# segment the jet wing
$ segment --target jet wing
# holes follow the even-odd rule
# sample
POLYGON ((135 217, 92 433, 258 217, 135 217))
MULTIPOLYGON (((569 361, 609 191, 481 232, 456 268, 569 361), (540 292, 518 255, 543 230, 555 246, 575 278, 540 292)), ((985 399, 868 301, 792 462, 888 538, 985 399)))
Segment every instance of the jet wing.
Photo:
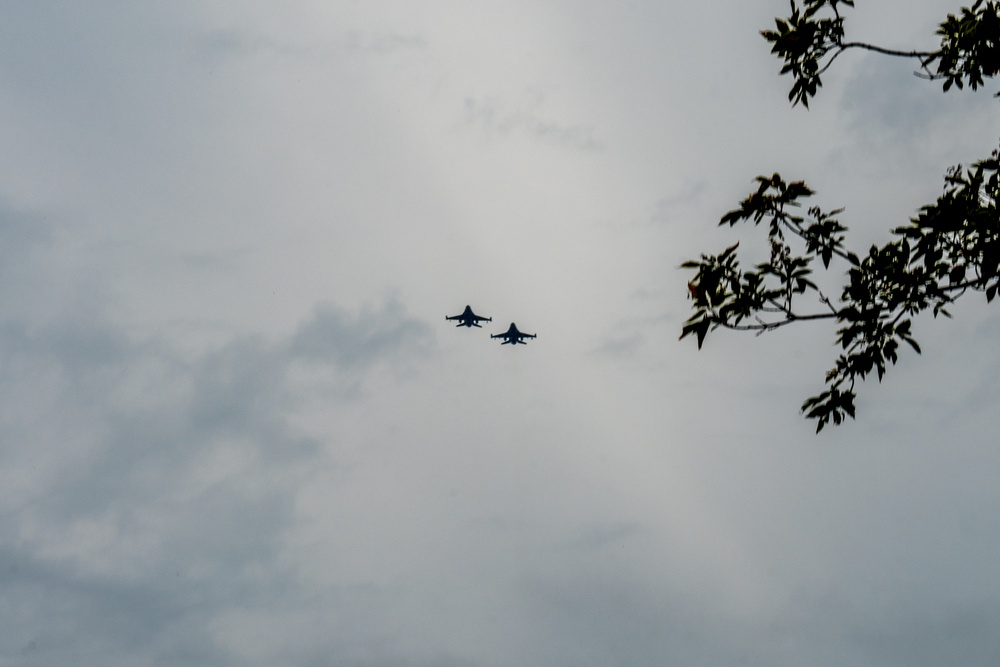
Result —
POLYGON ((461 314, 453 316, 446 316, 446 320, 469 322, 492 321, 491 318, 479 316, 474 313, 468 305, 465 310, 461 314))

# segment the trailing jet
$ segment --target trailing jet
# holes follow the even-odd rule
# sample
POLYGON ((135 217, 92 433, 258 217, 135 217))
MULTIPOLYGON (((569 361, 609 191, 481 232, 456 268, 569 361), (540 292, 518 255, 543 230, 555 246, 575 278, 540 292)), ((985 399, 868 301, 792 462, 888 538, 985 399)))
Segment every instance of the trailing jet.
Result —
POLYGON ((460 323, 455 326, 460 327, 464 326, 469 328, 474 327, 481 328, 481 326, 478 322, 486 321, 491 322, 492 318, 478 316, 472 311, 470 306, 466 305, 464 312, 459 315, 453 316, 446 316, 446 320, 457 321, 460 323))
POLYGON ((507 331, 501 334, 491 335, 491 338, 501 338, 506 339, 500 344, 510 344, 514 345, 519 344, 526 344, 524 340, 526 338, 536 339, 536 334, 527 334, 519 331, 514 323, 511 324, 507 331))

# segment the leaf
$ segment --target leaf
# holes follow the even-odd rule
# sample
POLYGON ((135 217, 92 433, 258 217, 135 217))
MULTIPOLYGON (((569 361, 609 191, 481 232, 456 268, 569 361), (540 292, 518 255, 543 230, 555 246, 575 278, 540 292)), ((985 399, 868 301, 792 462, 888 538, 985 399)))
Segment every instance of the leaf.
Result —
POLYGON ((704 340, 708 332, 711 322, 707 317, 702 319, 687 323, 683 328, 680 336, 678 340, 680 340, 692 333, 696 334, 698 349, 701 349, 704 340))
POLYGON ((726 248, 722 254, 719 257, 720 260, 727 258, 733 254, 740 244, 738 240, 736 243, 726 248))

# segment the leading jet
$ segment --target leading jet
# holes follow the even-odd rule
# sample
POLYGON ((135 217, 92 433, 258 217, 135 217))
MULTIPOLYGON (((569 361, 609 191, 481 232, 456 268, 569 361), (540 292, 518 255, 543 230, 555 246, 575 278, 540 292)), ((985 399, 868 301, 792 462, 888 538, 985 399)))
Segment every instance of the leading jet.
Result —
POLYGON ((478 316, 472 311, 471 307, 467 305, 464 311, 460 315, 452 316, 446 316, 446 320, 455 321, 460 322, 455 326, 460 327, 464 326, 469 328, 474 327, 481 328, 480 322, 491 322, 492 318, 478 316))
POLYGON ((501 338, 505 340, 500 344, 509 344, 513 345, 520 344, 526 344, 524 339, 528 338, 532 339, 536 338, 536 334, 527 334, 519 331, 514 323, 511 324, 507 331, 501 334, 490 335, 492 339, 501 338))

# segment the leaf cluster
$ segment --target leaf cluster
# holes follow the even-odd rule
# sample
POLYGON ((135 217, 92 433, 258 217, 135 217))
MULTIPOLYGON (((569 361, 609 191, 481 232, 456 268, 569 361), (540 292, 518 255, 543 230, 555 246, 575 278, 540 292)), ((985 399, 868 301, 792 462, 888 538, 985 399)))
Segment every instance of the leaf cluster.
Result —
POLYGON ((840 354, 826 377, 826 389, 802 403, 806 418, 817 419, 817 432, 831 421, 838 425, 848 416, 855 417, 855 383, 874 373, 881 380, 889 365, 897 363, 900 342, 920 353, 920 347, 911 335, 912 317, 926 310, 948 316, 947 306, 969 290, 985 292, 987 302, 994 300, 1000 287, 1000 183, 1000 150, 969 168, 955 167, 946 174, 944 192, 933 205, 924 206, 908 225, 893 230, 893 239, 881 246, 873 245, 863 257, 844 248, 846 228, 836 218, 844 209, 825 211, 811 206, 805 216, 797 214, 803 200, 814 192, 801 181, 787 182, 778 174, 756 178, 757 188, 734 210, 725 214, 718 224, 733 226, 739 222, 766 223, 771 259, 746 270, 740 266, 736 243, 717 255, 706 255, 681 265, 696 272, 688 284, 694 312, 683 326, 680 339, 694 334, 700 349, 709 332, 721 327, 763 333, 798 321, 832 319, 839 325, 835 338, 840 354), (837 301, 826 296, 810 278, 817 259, 827 271, 834 260, 846 266, 847 279, 837 301), (803 301, 814 310, 803 311, 803 301))
MULTIPOLYGON (((946 307, 970 290, 983 292, 990 303, 1000 291, 1000 217, 998 213, 1000 150, 968 169, 958 166, 946 172, 944 191, 936 202, 920 209, 907 225, 892 230, 892 239, 881 246, 874 245, 865 253, 855 253, 844 247, 846 229, 837 219, 843 208, 827 212, 813 206, 801 215, 801 201, 814 193, 801 181, 786 182, 779 174, 757 177, 755 190, 734 210, 724 214, 719 224, 733 226, 739 222, 766 223, 771 259, 745 270, 739 263, 738 242, 717 255, 704 255, 681 266, 696 273, 688 284, 694 312, 682 327, 681 338, 694 335, 700 349, 709 333, 719 327, 763 333, 798 321, 831 319, 837 322, 836 341, 840 353, 826 377, 826 389, 802 403, 806 418, 817 419, 817 431, 855 416, 856 382, 873 374, 881 379, 898 358, 901 343, 921 352, 911 333, 913 317, 925 311, 950 317, 946 307), (846 278, 839 296, 831 300, 810 278, 819 262, 828 271, 834 262, 845 266, 846 278)), ((841 6, 854 8, 854 0, 790 0, 791 15, 775 19, 775 29, 761 32, 783 64, 780 74, 792 74, 791 103, 806 106, 822 85, 821 75, 847 49, 860 48, 885 55, 918 59, 923 78, 944 80, 943 91, 967 86, 974 91, 1000 72, 1000 0, 979 0, 943 21, 937 31, 941 47, 934 51, 900 51, 860 42, 846 42, 841 6)))
POLYGON ((762 36, 773 45, 771 51, 785 61, 780 74, 791 74, 794 81, 788 96, 793 105, 799 103, 808 108, 809 98, 815 95, 822 82, 820 76, 826 67, 823 63, 824 57, 832 51, 836 52, 842 49, 844 35, 843 20, 836 7, 841 4, 853 7, 853 0, 806 0, 804 7, 800 10, 795 1, 791 0, 791 14, 787 19, 775 18, 776 29, 761 31, 762 36), (820 11, 827 6, 831 7, 833 17, 816 18, 820 11))
POLYGON ((941 48, 921 62, 925 68, 936 62, 937 68, 933 78, 944 79, 943 90, 948 91, 953 85, 960 89, 967 83, 971 89, 975 90, 984 83, 984 77, 994 77, 1000 70, 1000 4, 994 1, 977 0, 971 7, 963 8, 958 16, 949 14, 937 31, 941 38, 941 48))
POLYGON ((793 81, 788 97, 793 105, 801 103, 805 108, 822 85, 821 76, 838 56, 848 49, 857 48, 894 56, 917 59, 922 71, 917 73, 927 79, 943 79, 945 92, 953 86, 961 89, 966 85, 975 90, 984 84, 984 78, 996 76, 1000 69, 1000 3, 996 0, 976 0, 971 7, 963 8, 959 15, 948 15, 937 31, 941 39, 940 48, 933 51, 901 51, 861 42, 845 42, 844 18, 838 8, 839 4, 854 8, 854 0, 805 0, 800 9, 795 0, 790 0, 791 12, 788 18, 775 18, 776 29, 760 31, 762 35, 772 46, 771 51, 784 62, 780 74, 791 74, 793 81))

